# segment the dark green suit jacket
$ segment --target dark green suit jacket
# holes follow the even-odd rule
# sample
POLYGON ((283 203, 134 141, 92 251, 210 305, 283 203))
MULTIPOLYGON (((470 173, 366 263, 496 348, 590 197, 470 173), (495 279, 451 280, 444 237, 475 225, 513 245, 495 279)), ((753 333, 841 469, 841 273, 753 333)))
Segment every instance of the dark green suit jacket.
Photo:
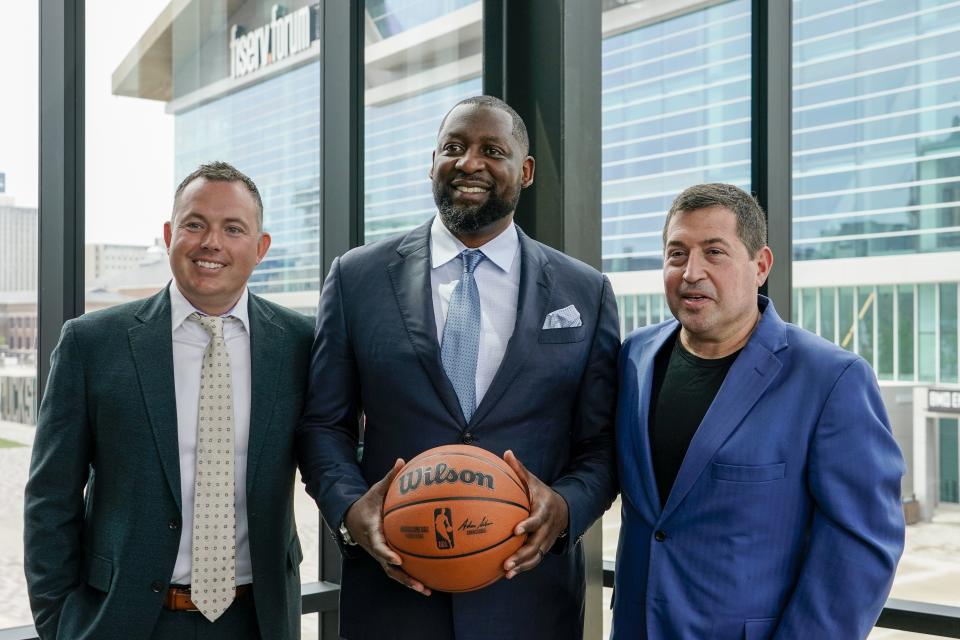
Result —
MULTIPOLYGON (((40 409, 25 502, 25 573, 36 626, 42 640, 143 639, 150 637, 174 568, 181 532, 181 496, 169 294, 167 288, 153 297, 84 315, 66 323, 51 361, 51 371, 40 409)), ((299 565, 302 555, 295 527, 293 501, 295 475, 294 430, 301 412, 313 332, 308 318, 250 294, 251 408, 246 491, 254 595, 261 634, 265 640, 299 638, 300 618, 299 565)))

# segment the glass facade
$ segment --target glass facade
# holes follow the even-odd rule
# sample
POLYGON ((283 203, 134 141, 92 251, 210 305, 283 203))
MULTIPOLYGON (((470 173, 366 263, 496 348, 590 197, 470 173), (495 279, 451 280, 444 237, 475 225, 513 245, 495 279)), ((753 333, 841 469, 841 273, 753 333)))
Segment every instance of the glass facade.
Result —
POLYGON ((956 46, 960 9, 956 2, 825 2, 806 0, 794 3, 794 114, 793 217, 794 259, 802 260, 909 254, 960 250, 960 56, 956 46))
POLYGON ((749 189, 750 177, 751 14, 749 0, 737 0, 606 37, 603 42, 602 77, 602 251, 604 272, 659 269, 662 263, 661 232, 665 215, 674 197, 686 186, 703 182, 728 182, 749 189))
POLYGON ((366 6, 367 14, 379 38, 387 38, 397 35, 402 32, 424 24, 478 1, 476 0, 366 0, 366 6))
POLYGON ((364 242, 373 242, 412 229, 433 216, 436 211, 428 173, 439 127, 444 114, 460 99, 482 93, 482 3, 478 0, 365 0, 368 22, 365 55, 364 162, 364 242), (393 49, 404 46, 402 57, 394 56, 393 49))
POLYGON ((793 314, 796 323, 830 341, 859 354, 873 366, 880 380, 920 383, 951 384, 957 382, 958 338, 957 318, 958 314, 957 282, 931 284, 878 285, 798 289, 800 303, 793 314), (846 313, 839 313, 833 302, 839 293, 840 305, 846 307, 846 313), (916 353, 922 354, 919 369, 913 365, 916 353))
POLYGON ((430 182, 427 176, 441 118, 460 99, 483 92, 480 76, 386 103, 369 105, 365 109, 365 174, 364 225, 366 242, 372 242, 413 228, 433 216, 436 212, 430 182))
POLYGON ((250 278, 250 291, 260 294, 306 291, 319 292, 320 278, 319 253, 320 116, 320 62, 314 61, 176 115, 175 126, 175 175, 179 181, 202 163, 215 159, 226 159, 252 178, 259 188, 264 206, 264 228, 273 236, 269 252, 250 278))
POLYGON ((38 282, 39 232, 38 205, 39 197, 39 48, 37 44, 40 31, 37 3, 0 3, 0 76, 3 80, 3 99, 0 105, 0 273, 0 470, 0 629, 32 623, 23 568, 23 518, 24 488, 27 481, 39 402, 37 382, 38 282))
MULTIPOLYGON (((960 384, 960 103, 960 2, 949 0, 793 0, 793 322, 867 359, 886 391, 921 385, 960 384), (866 260, 873 275, 850 267, 866 260)), ((87 236, 88 310, 144 296, 168 282, 164 254, 156 239, 169 212, 173 186, 201 162, 225 159, 253 177, 262 191, 272 248, 251 279, 250 290, 311 313, 320 287, 320 70, 315 0, 292 0, 286 11, 311 10, 309 46, 285 57, 259 55, 235 43, 277 20, 273 3, 251 0, 221 4, 207 16, 197 2, 91 0, 87 2, 87 236), (144 137, 124 136, 126 122, 91 120, 108 113, 95 94, 113 100, 144 132, 166 137, 163 149, 144 137), (125 189, 122 199, 104 200, 93 195, 102 180, 112 190, 125 189), (99 34, 144 34, 132 48, 99 34), (142 159, 122 153, 141 155, 146 148, 164 171, 138 166, 142 159), (96 236, 128 225, 140 235, 127 235, 96 236), (164 118, 149 120, 139 109, 147 102, 164 118), (125 21, 133 11, 147 16, 140 24, 125 21), (164 53, 171 68, 159 73, 164 53), (160 182, 160 195, 146 190, 160 182), (139 231, 145 218, 153 231, 139 231)), ((662 266, 661 230, 670 201, 685 187, 700 182, 727 182, 750 189, 751 0, 686 2, 680 15, 668 1, 663 18, 645 10, 654 3, 603 0, 602 89, 602 265, 615 282, 622 334, 671 318, 658 279, 645 277, 662 266), (634 10, 643 18, 607 20, 634 10)), ((371 242, 411 229, 434 214, 428 171, 440 118, 457 99, 482 92, 482 3, 478 0, 366 0, 364 131, 364 241, 371 242)), ((27 386, 35 388, 36 291, 15 294, 0 288, 0 374, 28 365, 27 386)), ((957 503, 960 460, 956 418, 936 418, 930 458, 938 502, 957 503)), ((0 458, 14 487, 2 494, 21 495, 29 451, 16 437, 30 420, 9 420, 9 411, 0 416, 0 458)), ((319 528, 312 503, 297 506, 305 551, 304 580, 316 579, 319 528)), ((22 590, 9 597, 0 589, 0 628, 30 621, 22 590)), ((13 397, 32 402, 19 415, 33 417, 33 392, 14 393, 2 378, 0 401, 5 413, 13 397)), ((11 7, 0 11, 18 13, 0 25, 29 24, 34 42, 0 57, 9 61, 35 45, 37 27, 11 7)), ((619 521, 615 506, 605 518, 605 556, 611 557, 619 521)), ((11 194, 19 180, 0 149, 0 176, 11 194)), ((18 505, 0 508, 18 522, 0 524, 4 535, 20 526, 18 505)), ((9 75, 19 92, 36 96, 17 75, 9 75)), ((305 617, 304 635, 316 633, 316 618, 305 617)), ((36 120, 28 113, 9 120, 18 125, 36 120)))

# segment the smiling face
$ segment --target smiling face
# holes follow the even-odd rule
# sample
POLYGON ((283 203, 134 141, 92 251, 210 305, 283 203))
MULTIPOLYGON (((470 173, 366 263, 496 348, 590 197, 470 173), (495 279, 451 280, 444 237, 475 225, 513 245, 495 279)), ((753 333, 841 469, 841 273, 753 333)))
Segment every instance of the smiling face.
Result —
POLYGON ((174 278, 180 291, 198 309, 210 315, 219 315, 231 309, 240 297, 253 270, 266 253, 270 245, 270 236, 258 228, 258 208, 251 194, 242 182, 212 181, 200 178, 188 184, 177 199, 173 220, 164 224, 164 237, 174 278))
POLYGON ((500 109, 474 104, 465 104, 454 108, 448 115, 439 133, 430 173, 434 196, 442 222, 451 232, 462 240, 466 237, 481 235, 495 235, 510 223, 522 189, 533 183, 534 161, 513 134, 512 116, 500 109))
POLYGON ((666 298, 671 311, 681 324, 681 339, 685 347, 697 355, 709 358, 723 357, 742 347, 750 336, 758 318, 757 291, 767 278, 773 259, 770 249, 764 245, 753 257, 737 234, 737 222, 735 214, 725 207, 717 206, 675 214, 667 228, 663 275, 666 298))

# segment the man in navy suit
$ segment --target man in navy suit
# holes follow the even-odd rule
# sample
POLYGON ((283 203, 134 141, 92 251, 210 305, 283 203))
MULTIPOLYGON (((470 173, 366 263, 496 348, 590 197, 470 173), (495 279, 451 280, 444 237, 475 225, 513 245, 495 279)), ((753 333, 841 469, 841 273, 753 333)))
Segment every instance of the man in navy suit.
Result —
POLYGON ((609 506, 615 494, 613 437, 618 329, 615 301, 609 282, 595 270, 527 237, 512 221, 521 190, 533 183, 534 165, 523 120, 504 102, 484 96, 461 101, 443 118, 430 172, 439 216, 406 234, 353 250, 334 261, 321 294, 308 397, 297 439, 302 477, 344 550, 339 633, 349 640, 396 638, 581 638, 585 583, 580 536, 609 506), (474 593, 434 593, 405 573, 399 558, 383 540, 381 511, 385 490, 403 462, 429 448, 452 443, 470 443, 501 455, 529 484, 533 513, 516 527, 530 537, 504 565, 507 578, 474 593))
POLYGON ((904 524, 900 502, 900 481, 905 466, 893 436, 872 370, 863 359, 780 319, 769 299, 757 293, 773 266, 763 212, 750 195, 731 185, 711 184, 688 188, 674 202, 664 224, 664 289, 674 319, 630 334, 621 353, 617 437, 622 500, 622 520, 616 570, 613 639, 827 639, 865 639, 884 605, 903 546, 904 524))

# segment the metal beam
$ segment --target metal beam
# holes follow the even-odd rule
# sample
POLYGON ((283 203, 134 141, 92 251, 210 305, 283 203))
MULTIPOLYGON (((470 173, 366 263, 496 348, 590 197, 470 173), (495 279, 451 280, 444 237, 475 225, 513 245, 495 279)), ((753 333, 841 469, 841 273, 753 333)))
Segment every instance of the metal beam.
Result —
POLYGON ((768 241, 775 258, 774 267, 762 291, 773 300, 780 316, 788 321, 791 317, 792 291, 792 256, 791 111, 791 49, 792 43, 791 0, 752 0, 752 157, 751 188, 767 215, 768 225, 768 241))
POLYGON ((601 264, 601 4, 599 0, 530 0, 523 2, 484 0, 484 91, 507 101, 525 120, 531 140, 531 152, 536 158, 535 184, 521 198, 516 217, 518 224, 532 237, 598 268, 601 264))
MULTIPOLYGON (((324 279, 334 259, 352 248, 363 244, 363 194, 364 52, 364 2, 360 0, 321 0, 319 15, 322 22, 320 63, 321 83, 320 101, 321 141, 320 263, 324 279)), ((322 518, 319 514, 319 573, 321 580, 329 584, 339 584, 341 577, 341 559, 339 550, 322 518)), ((334 606, 320 610, 319 639, 339 638, 338 609, 334 606)), ((337 605, 338 589, 332 602, 337 605)))
MULTIPOLYGON (((601 269, 601 0, 526 0, 522 2, 484 0, 484 67, 483 72, 484 92, 504 99, 524 118, 531 140, 531 153, 536 159, 535 183, 521 198, 515 220, 531 237, 601 269)), ((582 540, 587 560, 585 638, 599 638, 602 634, 602 530, 599 521, 582 540)))
MULTIPOLYGON (((922 634, 951 638, 960 638, 960 607, 889 598, 875 626, 881 628, 887 628, 922 634)), ((615 579, 615 561, 604 561, 603 586, 607 588, 613 588, 615 579)))
POLYGON ((322 23, 320 64, 321 82, 321 147, 320 260, 325 278, 334 258, 363 243, 363 109, 364 73, 363 28, 364 2, 360 0, 322 0, 319 13, 322 23))
POLYGON ((65 321, 83 314, 84 243, 84 0, 42 0, 39 7, 40 23, 39 217, 38 284, 38 397, 42 397, 49 370, 49 360, 65 321))

